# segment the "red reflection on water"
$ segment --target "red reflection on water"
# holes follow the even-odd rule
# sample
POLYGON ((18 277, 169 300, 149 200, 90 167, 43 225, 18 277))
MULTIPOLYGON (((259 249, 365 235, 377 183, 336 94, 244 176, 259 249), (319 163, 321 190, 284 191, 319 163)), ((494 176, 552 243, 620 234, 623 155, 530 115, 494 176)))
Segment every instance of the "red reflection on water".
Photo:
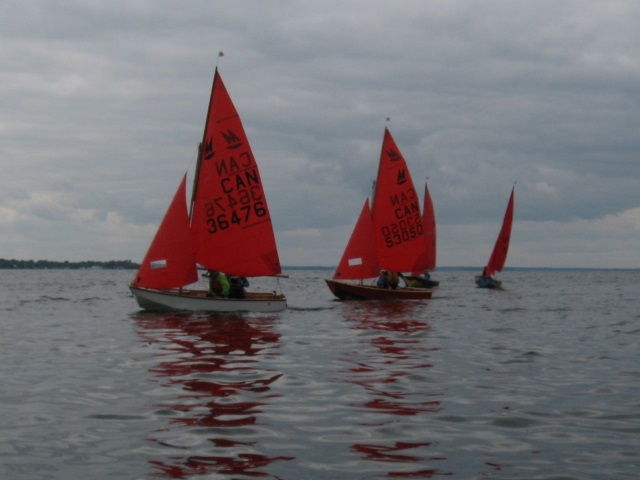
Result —
MULTIPOLYGON (((398 422, 394 417, 405 417, 436 413, 443 409, 439 399, 441 395, 424 378, 433 365, 430 358, 430 353, 440 348, 427 346, 431 327, 427 319, 422 318, 427 311, 423 302, 362 302, 354 305, 344 312, 345 319, 351 322, 351 328, 363 332, 361 345, 352 352, 347 353, 344 360, 352 366, 346 367, 349 375, 345 381, 360 386, 367 393, 368 399, 354 406, 380 418, 360 425, 366 427, 377 427, 398 422)), ((413 449, 424 450, 432 445, 430 441, 410 442, 398 439, 379 444, 353 444, 352 449, 362 454, 364 459, 372 462, 403 463, 403 469, 398 471, 388 471, 385 476, 396 478, 430 478, 437 475, 449 476, 453 473, 425 467, 425 461, 443 461, 447 458, 422 455, 409 451, 413 449)), ((366 415, 368 420, 372 419, 371 415, 366 415)))
POLYGON ((425 346, 425 334, 431 330, 429 323, 424 319, 417 318, 417 314, 423 310, 411 302, 362 302, 357 309, 345 312, 345 318, 353 323, 352 328, 366 332, 384 332, 384 335, 366 337, 366 347, 350 354, 348 361, 355 364, 347 370, 353 374, 345 381, 362 386, 373 398, 360 405, 367 409, 394 415, 413 415, 425 412, 436 412, 441 410, 440 401, 423 398, 435 396, 433 392, 397 389, 397 384, 407 377, 423 370, 432 368, 428 353, 439 349, 425 346), (353 362, 351 357, 357 357, 357 361, 353 362))
MULTIPOLYGON (((422 456, 408 454, 405 451, 410 449, 431 446, 429 442, 420 443, 408 442, 396 442, 393 446, 389 446, 362 444, 356 444, 352 446, 353 449, 365 455, 364 459, 380 462, 422 463, 429 461, 445 460, 443 457, 432 457, 426 458, 422 456)), ((419 470, 413 471, 388 472, 386 476, 390 478, 431 478, 435 476, 452 476, 453 472, 444 472, 439 469, 432 468, 430 469, 421 468, 419 470)))
POLYGON ((408 455, 404 454, 400 455, 395 452, 397 452, 422 446, 430 446, 429 442, 421 443, 397 442, 391 447, 379 445, 355 444, 351 447, 357 451, 366 454, 366 458, 371 459, 394 462, 395 461, 419 461, 424 459, 420 456, 408 455))
POLYGON ((270 476, 267 472, 258 470, 276 461, 289 460, 294 457, 270 457, 256 452, 257 441, 241 441, 243 436, 251 435, 251 431, 233 429, 259 424, 259 415, 271 397, 271 385, 282 376, 282 372, 270 371, 261 365, 261 356, 272 355, 279 345, 280 336, 272 331, 273 318, 247 319, 238 315, 214 316, 188 316, 144 313, 134 317, 139 327, 139 335, 145 342, 159 346, 157 356, 162 360, 149 370, 167 387, 180 389, 178 395, 153 407, 176 412, 170 419, 167 428, 157 430, 157 435, 149 440, 159 445, 171 449, 165 460, 149 461, 155 468, 154 476, 173 478, 188 478, 194 475, 223 474, 263 477, 270 476), (207 439, 214 451, 210 455, 204 454, 208 449, 200 444, 194 447, 177 445, 185 426, 191 436, 212 435, 207 439))
POLYGON ((266 466, 277 460, 289 460, 289 457, 273 457, 269 458, 261 455, 251 454, 239 454, 236 458, 209 456, 193 456, 186 458, 181 466, 171 465, 156 461, 149 461, 161 471, 157 476, 172 478, 189 478, 195 475, 205 475, 214 472, 219 474, 232 475, 242 474, 254 477, 264 477, 271 476, 267 473, 258 471, 249 471, 249 470, 266 466))

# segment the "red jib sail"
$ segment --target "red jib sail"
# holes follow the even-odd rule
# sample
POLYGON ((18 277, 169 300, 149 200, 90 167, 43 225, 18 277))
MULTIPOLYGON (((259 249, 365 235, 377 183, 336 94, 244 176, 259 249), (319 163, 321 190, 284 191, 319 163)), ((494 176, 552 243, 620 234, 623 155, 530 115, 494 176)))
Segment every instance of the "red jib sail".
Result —
POLYGON ((194 186, 191 225, 194 240, 197 262, 207 268, 241 276, 257 276, 279 274, 281 270, 271 219, 257 165, 240 118, 216 68, 194 186))
POLYGON ((380 267, 386 270, 399 272, 414 271, 424 271, 427 267, 422 255, 425 239, 418 196, 405 161, 389 131, 385 128, 372 211, 377 249, 380 267))
POLYGON ((186 174, 185 174, 142 263, 133 284, 137 286, 161 289, 168 289, 180 287, 196 282, 198 278, 192 241, 189 230, 189 221, 186 202, 186 174))
POLYGON ((497 272, 501 271, 503 268, 507 257, 513 220, 514 202, 514 187, 512 190, 500 232, 495 244, 494 248, 486 268, 485 276, 490 276, 497 272))
POLYGON ((376 246, 373 240, 374 236, 374 230, 368 198, 365 202, 358 220, 336 271, 334 275, 334 279, 361 279, 374 277, 378 275, 380 269, 377 256, 376 246))
MULTIPOLYGON (((425 182, 422 221, 425 233, 425 242, 423 254, 421 258, 421 263, 425 263, 427 272, 436 268, 436 227, 434 207, 427 184, 425 182)), ((425 272, 423 271, 414 271, 412 275, 419 275, 425 272)))

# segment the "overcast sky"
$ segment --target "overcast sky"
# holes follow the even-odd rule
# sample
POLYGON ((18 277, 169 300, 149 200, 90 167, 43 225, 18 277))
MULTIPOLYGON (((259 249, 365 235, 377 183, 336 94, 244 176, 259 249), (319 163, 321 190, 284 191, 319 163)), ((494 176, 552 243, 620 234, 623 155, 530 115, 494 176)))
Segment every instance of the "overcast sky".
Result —
POLYGON ((487 261, 502 220, 512 185, 516 182, 514 225, 508 267, 640 267, 640 4, 637 0, 461 1, 456 0, 276 1, 58 1, 4 0, 0 5, 0 258, 64 260, 141 260, 185 171, 193 168, 203 128, 218 51, 225 51, 218 68, 242 119, 261 172, 283 265, 337 265, 377 170, 385 120, 409 166, 419 192, 427 176, 436 211, 439 266, 481 266, 487 261))

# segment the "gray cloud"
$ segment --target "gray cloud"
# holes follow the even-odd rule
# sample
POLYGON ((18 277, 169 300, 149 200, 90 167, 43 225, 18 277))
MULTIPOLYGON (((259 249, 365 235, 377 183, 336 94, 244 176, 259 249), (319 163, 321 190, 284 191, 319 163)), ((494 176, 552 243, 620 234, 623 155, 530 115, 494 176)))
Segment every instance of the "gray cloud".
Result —
POLYGON ((385 117, 418 185, 428 177, 438 220, 440 265, 483 264, 495 238, 511 186, 516 182, 516 219, 509 265, 537 266, 558 265, 560 257, 569 266, 640 266, 639 130, 640 36, 637 31, 640 9, 633 1, 464 2, 460 1, 328 1, 316 4, 293 2, 185 2, 177 9, 175 2, 65 2, 9 1, 2 4, 0 95, 3 107, 0 119, 0 257, 68 259, 141 259, 183 173, 194 165, 218 50, 225 51, 219 69, 242 117, 262 172, 283 263, 336 265, 376 172, 385 117))

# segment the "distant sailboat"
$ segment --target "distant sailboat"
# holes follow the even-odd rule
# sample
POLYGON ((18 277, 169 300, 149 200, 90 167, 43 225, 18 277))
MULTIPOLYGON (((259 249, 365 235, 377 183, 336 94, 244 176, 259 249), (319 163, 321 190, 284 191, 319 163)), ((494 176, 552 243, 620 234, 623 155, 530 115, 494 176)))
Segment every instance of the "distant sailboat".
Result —
POLYGON ((431 299, 431 291, 421 288, 378 288, 373 281, 366 285, 363 280, 376 278, 381 273, 381 269, 392 274, 407 271, 424 271, 428 267, 424 254, 425 234, 419 204, 419 197, 416 191, 407 166, 389 130, 385 128, 377 178, 371 205, 366 199, 352 234, 333 278, 325 281, 335 296, 341 299, 376 299, 380 300, 401 299, 431 299), (359 280, 359 283, 347 282, 343 280, 359 280))
POLYGON ((429 272, 436 268, 436 230, 435 213, 432 199, 426 182, 425 181, 422 221, 425 233, 424 256, 425 270, 412 272, 412 275, 405 276, 405 280, 408 286, 420 288, 431 288, 439 285, 439 281, 431 279, 429 272))
POLYGON ((216 296, 205 290, 196 290, 182 288, 197 281, 197 264, 212 272, 221 272, 234 277, 276 276, 282 273, 271 220, 257 165, 239 116, 216 67, 206 122, 195 173, 190 216, 187 211, 186 198, 186 173, 130 288, 139 305, 144 309, 229 312, 248 311, 272 312, 286 309, 286 299, 283 294, 268 292, 244 292, 240 295, 216 296))
POLYGON ((489 261, 483 271, 482 275, 476 276, 475 281, 478 287, 483 288, 501 288, 502 281, 492 278, 493 273, 502 271, 506 261, 509 245, 513 220, 514 204, 514 187, 511 193, 501 229, 497 239, 489 261))

